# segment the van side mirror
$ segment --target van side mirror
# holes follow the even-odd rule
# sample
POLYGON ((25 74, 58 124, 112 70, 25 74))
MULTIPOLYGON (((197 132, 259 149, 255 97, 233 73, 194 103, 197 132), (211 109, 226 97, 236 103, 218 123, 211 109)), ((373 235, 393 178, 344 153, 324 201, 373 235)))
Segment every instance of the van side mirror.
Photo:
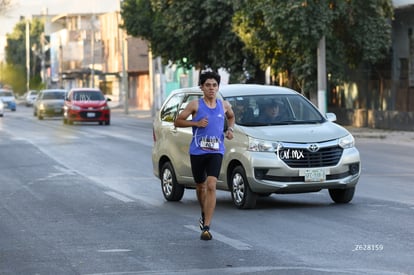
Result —
POLYGON ((335 114, 333 113, 326 113, 326 117, 328 120, 329 121, 333 122, 337 120, 337 118, 335 114))

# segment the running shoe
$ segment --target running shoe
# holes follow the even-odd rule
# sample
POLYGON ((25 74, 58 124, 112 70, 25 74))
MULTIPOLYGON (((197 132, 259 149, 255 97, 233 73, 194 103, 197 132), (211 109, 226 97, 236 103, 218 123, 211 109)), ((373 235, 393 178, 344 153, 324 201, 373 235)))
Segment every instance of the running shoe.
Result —
POLYGON ((202 232, 200 238, 202 240, 203 240, 207 241, 212 239, 212 236, 210 232, 209 233, 209 228, 208 226, 204 226, 202 230, 202 232))

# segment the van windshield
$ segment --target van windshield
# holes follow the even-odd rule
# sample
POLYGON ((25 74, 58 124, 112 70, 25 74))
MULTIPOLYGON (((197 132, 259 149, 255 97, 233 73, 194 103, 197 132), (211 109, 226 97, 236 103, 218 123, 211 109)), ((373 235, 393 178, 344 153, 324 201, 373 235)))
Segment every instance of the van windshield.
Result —
POLYGON ((247 126, 284 125, 289 124, 308 124, 321 123, 325 121, 325 119, 315 107, 300 95, 282 94, 275 94, 273 95, 255 95, 228 97, 224 99, 229 101, 235 114, 236 122, 238 125, 247 126))

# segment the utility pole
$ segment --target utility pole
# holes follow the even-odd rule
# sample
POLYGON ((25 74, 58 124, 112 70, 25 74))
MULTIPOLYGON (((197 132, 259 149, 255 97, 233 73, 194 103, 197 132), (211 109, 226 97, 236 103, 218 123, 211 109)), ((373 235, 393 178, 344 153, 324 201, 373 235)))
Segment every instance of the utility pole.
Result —
POLYGON ((317 55, 317 65, 318 87, 318 107, 324 116, 325 115, 327 110, 326 103, 326 91, 327 87, 326 74, 326 49, 325 36, 323 36, 319 42, 318 44, 317 55))
POLYGON ((129 113, 129 95, 127 81, 127 77, 125 61, 125 44, 124 31, 121 29, 120 33, 121 37, 121 45, 122 45, 121 49, 121 53, 122 57, 121 56, 122 64, 122 92, 124 96, 124 113, 127 114, 129 113))
MULTIPOLYGON (((128 77, 126 69, 125 50, 125 46, 126 40, 124 36, 124 30, 120 28, 118 28, 119 41, 121 48, 120 46, 121 52, 121 62, 122 68, 121 81, 120 98, 120 102, 124 101, 124 113, 127 114, 129 113, 129 94, 128 81, 128 77)), ((122 8, 123 2, 122 0, 119 0, 119 12, 121 12, 122 8)), ((120 20, 120 13, 119 13, 117 17, 117 20, 120 20)))
POLYGON ((41 78, 44 85, 47 90, 48 86, 48 79, 46 71, 46 64, 45 66, 46 60, 46 52, 49 48, 48 42, 46 40, 46 35, 45 37, 46 31, 46 26, 47 22, 46 17, 48 13, 47 8, 42 9, 43 21, 43 31, 41 34, 41 78))
POLYGON ((151 94, 153 98, 152 115, 153 116, 155 116, 156 108, 156 101, 153 99, 156 98, 157 100, 158 96, 154 96, 155 93, 154 90, 154 83, 155 79, 154 74, 153 57, 151 49, 151 47, 149 47, 148 55, 149 65, 149 76, 150 80, 149 85, 150 94, 151 94))
POLYGON ((95 86, 95 80, 94 82, 95 77, 95 73, 94 69, 95 65, 95 14, 92 14, 91 23, 91 87, 94 88, 95 86))
POLYGON ((27 93, 30 89, 30 49, 31 51, 30 44, 30 26, 29 19, 27 16, 25 19, 26 26, 25 24, 25 32, 26 56, 26 91, 27 93))

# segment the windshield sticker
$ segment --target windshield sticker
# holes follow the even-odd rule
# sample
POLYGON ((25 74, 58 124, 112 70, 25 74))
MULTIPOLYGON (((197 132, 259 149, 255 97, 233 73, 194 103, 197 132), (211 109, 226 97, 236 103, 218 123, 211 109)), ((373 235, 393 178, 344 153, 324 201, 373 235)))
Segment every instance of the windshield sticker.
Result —
POLYGON ((92 100, 90 95, 85 94, 82 94, 78 95, 75 97, 77 101, 90 101, 92 100))

